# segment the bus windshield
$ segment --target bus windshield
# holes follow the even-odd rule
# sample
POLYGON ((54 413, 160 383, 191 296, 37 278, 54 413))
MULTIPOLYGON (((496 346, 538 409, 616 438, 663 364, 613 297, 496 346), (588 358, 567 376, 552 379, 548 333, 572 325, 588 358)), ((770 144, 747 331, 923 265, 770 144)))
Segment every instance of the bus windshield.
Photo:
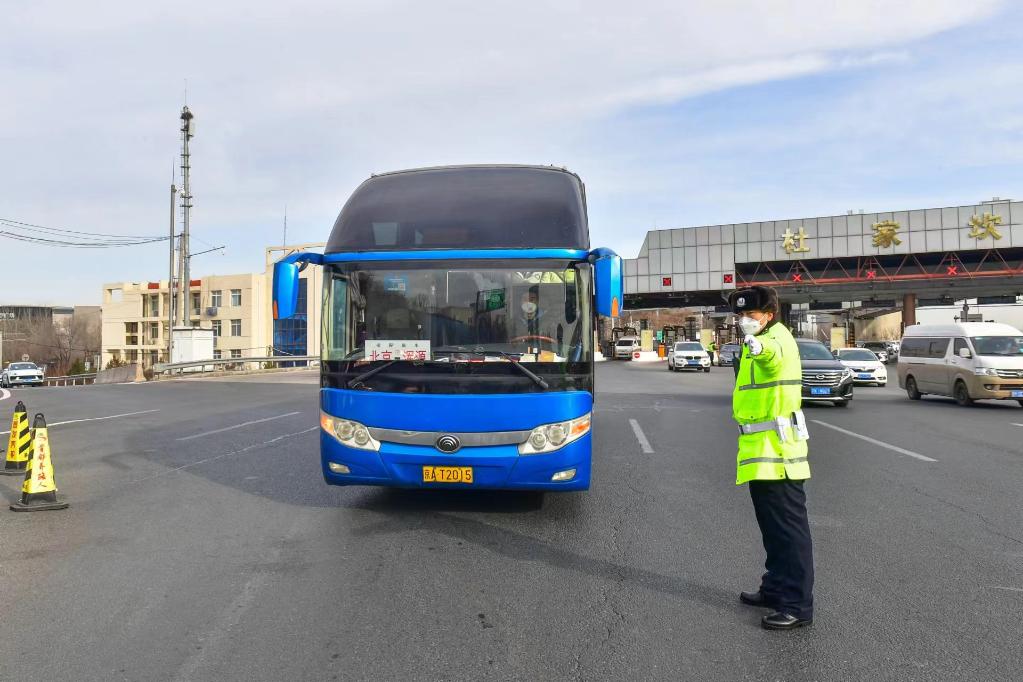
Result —
POLYGON ((382 371, 366 382, 375 390, 427 392, 474 392, 473 379, 481 392, 529 390, 532 383, 508 363, 519 362, 540 375, 570 380, 549 382, 552 389, 582 388, 575 379, 588 375, 592 354, 592 289, 589 266, 565 261, 362 262, 330 266, 325 273, 322 358, 329 373, 338 380, 361 374, 381 363, 401 364, 392 371, 382 371))

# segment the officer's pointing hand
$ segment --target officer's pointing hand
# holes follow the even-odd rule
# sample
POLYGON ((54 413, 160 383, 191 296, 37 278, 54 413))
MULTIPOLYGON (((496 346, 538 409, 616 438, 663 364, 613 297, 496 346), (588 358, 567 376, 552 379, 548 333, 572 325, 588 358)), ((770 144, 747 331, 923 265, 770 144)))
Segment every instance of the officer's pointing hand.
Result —
POLYGON ((747 335, 744 340, 744 343, 747 347, 751 356, 759 356, 763 351, 763 344, 753 335, 747 335))

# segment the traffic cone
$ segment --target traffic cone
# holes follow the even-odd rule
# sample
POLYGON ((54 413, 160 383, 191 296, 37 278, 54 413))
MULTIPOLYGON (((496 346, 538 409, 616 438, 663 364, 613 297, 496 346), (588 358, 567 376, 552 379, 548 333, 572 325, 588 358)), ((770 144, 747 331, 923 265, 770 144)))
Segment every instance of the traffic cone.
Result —
POLYGON ((14 411, 4 467, 0 471, 0 475, 24 475, 31 450, 31 434, 26 409, 22 401, 18 401, 14 411))
POLYGON ((34 418, 32 438, 32 453, 25 473, 21 501, 9 505, 12 511, 40 511, 65 509, 70 505, 65 502, 58 502, 56 494, 57 490, 54 479, 47 428, 43 414, 37 413, 34 418))

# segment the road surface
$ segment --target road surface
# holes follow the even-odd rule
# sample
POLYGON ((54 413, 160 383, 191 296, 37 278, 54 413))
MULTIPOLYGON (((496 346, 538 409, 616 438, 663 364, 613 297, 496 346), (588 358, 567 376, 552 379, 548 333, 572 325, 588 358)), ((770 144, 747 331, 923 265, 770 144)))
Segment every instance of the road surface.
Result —
MULTIPOLYGON (((0 679, 95 680, 413 679, 992 680, 1019 679, 1023 659, 1023 408, 1005 403, 963 408, 939 398, 911 404, 896 387, 858 389, 851 408, 809 407, 812 476, 808 493, 817 564, 816 623, 790 634, 762 631, 759 611, 739 604, 738 591, 757 587, 763 556, 747 490, 734 485, 734 427, 730 419, 730 368, 695 374, 669 374, 663 364, 605 363, 598 365, 593 486, 587 494, 533 495, 327 487, 318 472, 316 375, 305 373, 132 385, 14 390, 0 405, 4 429, 18 398, 50 422, 56 480, 70 510, 33 514, 0 513, 0 679)), ((0 477, 5 501, 17 499, 19 479, 0 477)))

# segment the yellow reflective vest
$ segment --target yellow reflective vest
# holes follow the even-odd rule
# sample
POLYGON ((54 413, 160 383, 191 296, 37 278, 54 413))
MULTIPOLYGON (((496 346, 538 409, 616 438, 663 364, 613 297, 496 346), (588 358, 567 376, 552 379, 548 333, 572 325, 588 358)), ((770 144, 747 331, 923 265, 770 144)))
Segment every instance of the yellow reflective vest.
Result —
POLYGON ((763 352, 754 358, 744 345, 733 395, 733 416, 740 426, 747 425, 751 429, 765 429, 754 433, 739 433, 736 485, 753 480, 808 479, 810 475, 807 440, 797 440, 795 428, 789 425, 779 427, 786 437, 783 443, 779 430, 769 425, 780 417, 790 421, 801 406, 802 371, 798 348, 789 330, 778 322, 760 333, 757 338, 763 345, 763 352))

